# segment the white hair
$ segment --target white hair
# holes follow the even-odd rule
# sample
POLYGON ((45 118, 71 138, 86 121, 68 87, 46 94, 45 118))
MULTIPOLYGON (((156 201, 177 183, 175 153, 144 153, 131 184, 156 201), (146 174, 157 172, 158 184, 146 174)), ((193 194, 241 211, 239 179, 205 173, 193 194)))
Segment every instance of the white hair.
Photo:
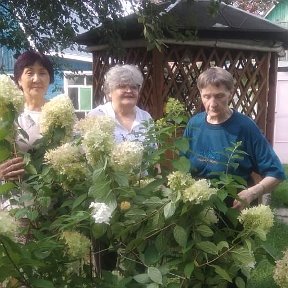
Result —
POLYGON ((104 92, 107 97, 109 95, 111 91, 115 90, 118 86, 123 85, 135 85, 139 86, 140 89, 143 83, 143 76, 140 70, 137 66, 128 64, 120 65, 118 64, 109 69, 105 75, 104 86, 104 92))

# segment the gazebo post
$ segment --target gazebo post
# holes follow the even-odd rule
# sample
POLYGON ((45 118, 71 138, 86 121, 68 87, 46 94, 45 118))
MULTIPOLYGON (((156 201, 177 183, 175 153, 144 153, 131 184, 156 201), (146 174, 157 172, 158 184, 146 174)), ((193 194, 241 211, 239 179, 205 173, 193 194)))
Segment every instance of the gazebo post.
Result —
POLYGON ((163 113, 163 107, 164 103, 163 99, 164 73, 164 67, 163 63, 164 59, 162 51, 161 53, 157 48, 154 48, 152 52, 152 79, 153 94, 151 98, 152 105, 152 109, 151 114, 154 119, 158 119, 162 117, 163 113))

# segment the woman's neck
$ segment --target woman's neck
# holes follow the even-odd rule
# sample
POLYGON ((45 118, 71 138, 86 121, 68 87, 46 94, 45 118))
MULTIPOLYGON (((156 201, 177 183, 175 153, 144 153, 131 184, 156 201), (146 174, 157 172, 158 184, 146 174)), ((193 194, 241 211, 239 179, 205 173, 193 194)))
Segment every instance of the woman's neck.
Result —
POLYGON ((229 119, 232 115, 233 114, 233 110, 229 108, 228 110, 221 115, 221 117, 218 117, 220 116, 214 118, 209 116, 208 113, 206 119, 208 123, 213 124, 220 124, 224 122, 229 119))
POLYGON ((32 111, 40 111, 42 110, 42 106, 46 103, 46 100, 44 98, 38 99, 30 99, 27 97, 26 96, 25 103, 25 109, 32 111))
POLYGON ((131 106, 125 107, 117 105, 116 105, 113 103, 112 102, 112 107, 116 115, 122 117, 135 117, 136 113, 135 111, 135 107, 129 107, 131 106))

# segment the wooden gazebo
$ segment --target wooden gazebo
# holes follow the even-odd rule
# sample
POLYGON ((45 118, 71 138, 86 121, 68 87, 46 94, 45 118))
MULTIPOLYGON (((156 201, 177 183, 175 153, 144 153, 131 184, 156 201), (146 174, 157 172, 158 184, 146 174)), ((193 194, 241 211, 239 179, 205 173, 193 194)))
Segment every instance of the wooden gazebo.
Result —
POLYGON ((187 1, 183 0, 169 9, 168 14, 178 20, 180 30, 188 30, 197 29, 197 37, 190 40, 178 41, 167 30, 163 41, 166 45, 161 52, 157 49, 147 51, 147 44, 143 36, 143 26, 138 23, 136 14, 123 18, 120 34, 125 52, 121 55, 112 52, 103 40, 101 28, 94 29, 78 36, 77 42, 87 46, 88 51, 93 52, 93 90, 95 105, 102 103, 104 96, 102 92, 103 76, 109 67, 117 63, 124 63, 137 64, 142 70, 145 78, 139 102, 139 106, 150 112, 155 120, 162 116, 165 103, 169 97, 174 97, 185 103, 188 110, 191 114, 201 110, 200 96, 195 83, 197 78, 202 71, 211 66, 219 66, 225 68, 233 74, 235 79, 235 94, 231 102, 231 106, 254 119, 263 131, 270 142, 273 143, 274 116, 276 95, 277 69, 278 56, 288 44, 288 31, 264 19, 255 16, 231 6, 221 3, 217 13, 214 17, 208 12, 210 1, 187 1))

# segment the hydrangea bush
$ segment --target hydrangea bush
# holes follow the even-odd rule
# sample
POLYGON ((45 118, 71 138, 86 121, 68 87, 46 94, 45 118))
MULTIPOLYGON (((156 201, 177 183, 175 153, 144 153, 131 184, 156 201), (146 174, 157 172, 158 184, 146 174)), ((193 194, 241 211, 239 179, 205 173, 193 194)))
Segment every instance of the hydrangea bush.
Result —
MULTIPOLYGON (((27 161, 26 176, 22 182, 14 183, 13 190, 1 186, 0 193, 7 198, 17 194, 13 210, 0 212, 0 282, 5 287, 76 287, 134 287, 156 288, 161 287, 225 287, 232 282, 235 287, 245 287, 245 279, 256 265, 255 254, 262 248, 258 239, 263 240, 273 224, 273 214, 269 208, 264 206, 248 208, 240 212, 226 206, 225 198, 236 195, 236 191, 245 184, 242 180, 223 173, 217 181, 210 181, 191 178, 189 161, 183 155, 188 148, 187 140, 177 136, 187 121, 186 109, 177 101, 170 98, 163 117, 154 124, 147 123, 148 132, 144 142, 125 142, 115 145, 113 136, 114 122, 104 116, 80 120, 74 125, 74 115, 69 104, 63 104, 62 100, 44 108, 43 138, 36 143, 36 149, 24 157, 27 161), (155 164, 161 164, 161 176, 155 172, 155 164)), ((241 153, 237 154, 237 149, 231 149, 231 165, 235 165, 232 160, 241 157, 241 153)), ((0 132, 1 140, 5 137, 0 132)))

